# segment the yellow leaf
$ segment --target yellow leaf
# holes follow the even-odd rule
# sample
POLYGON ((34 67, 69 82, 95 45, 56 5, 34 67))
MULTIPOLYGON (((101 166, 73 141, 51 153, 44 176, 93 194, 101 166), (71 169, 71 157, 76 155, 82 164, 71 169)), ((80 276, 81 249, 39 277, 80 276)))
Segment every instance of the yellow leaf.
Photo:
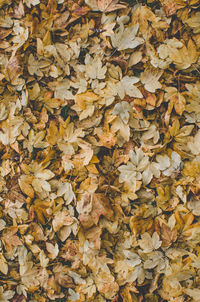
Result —
POLYGON ((178 119, 175 119, 172 125, 172 126, 169 127, 169 131, 171 136, 174 137, 172 136, 176 136, 176 134, 177 134, 180 127, 180 124, 178 119))
POLYGON ((20 188, 24 194, 25 194, 31 198, 34 198, 34 191, 31 185, 31 183, 33 179, 33 177, 32 176, 28 176, 22 175, 19 180, 19 184, 20 188))
POLYGON ((34 210, 37 216, 38 221, 42 224, 44 225, 45 223, 45 218, 49 217, 49 213, 48 215, 47 211, 49 208, 51 204, 51 202, 43 201, 39 201, 41 200, 37 199, 34 201, 34 205, 32 207, 34 210))
POLYGON ((93 92, 87 91, 87 92, 80 94, 76 95, 75 100, 75 101, 79 107, 83 110, 86 108, 86 104, 88 103, 92 103, 97 100, 98 100, 99 97, 94 93, 93 92))
POLYGON ((5 258, 4 259, 3 255, 0 255, 0 272, 1 272, 5 275, 7 275, 8 271, 8 265, 5 258))
POLYGON ((47 134, 46 138, 47 142, 51 145, 55 145, 59 137, 59 132, 55 121, 50 121, 49 126, 49 128, 47 130, 47 134))

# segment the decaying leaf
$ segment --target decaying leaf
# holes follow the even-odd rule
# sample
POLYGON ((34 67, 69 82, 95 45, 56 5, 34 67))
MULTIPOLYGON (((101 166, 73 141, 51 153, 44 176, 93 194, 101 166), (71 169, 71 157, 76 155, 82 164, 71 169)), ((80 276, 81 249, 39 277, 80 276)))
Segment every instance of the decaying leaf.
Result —
POLYGON ((171 230, 167 225, 163 223, 162 226, 162 230, 161 228, 162 232, 161 234, 162 242, 162 246, 167 247, 169 247, 172 243, 176 241, 177 237, 177 230, 175 229, 171 230))
POLYGON ((154 70, 148 70, 148 69, 144 71, 141 76, 141 81, 144 85, 145 89, 150 92, 155 92, 156 90, 161 88, 162 86, 159 81, 158 81, 161 76, 163 72, 162 71, 154 70))
POLYGON ((136 24, 136 25, 124 28, 124 26, 121 22, 117 32, 113 35, 111 35, 111 39, 113 47, 118 49, 119 51, 124 50, 129 48, 131 49, 135 48, 140 45, 144 43, 144 42, 143 38, 137 37, 136 36, 137 33, 139 28, 139 24, 136 24))
POLYGON ((200 235, 200 84, 200 0, 194 0, 66 0, 22 0, 16 1, 0 0, 0 204, 0 301, 7 302, 87 301, 104 302, 168 301, 172 302, 199 301, 200 235))
POLYGON ((100 193, 95 193, 93 194, 85 194, 79 202, 77 206, 77 209, 79 213, 79 219, 84 227, 87 228, 95 224, 97 224, 101 215, 105 216, 108 220, 113 218, 113 211, 110 205, 109 201, 105 196, 104 194, 100 193))
POLYGON ((97 4, 99 9, 103 12, 109 12, 114 11, 119 9, 127 7, 123 4, 118 4, 118 0, 97 0, 97 4))
POLYGON ((18 246, 21 246, 22 244, 21 240, 19 238, 16 234, 18 230, 17 227, 14 227, 10 228, 4 229, 1 239, 4 244, 7 251, 7 252, 11 252, 12 250, 18 246))

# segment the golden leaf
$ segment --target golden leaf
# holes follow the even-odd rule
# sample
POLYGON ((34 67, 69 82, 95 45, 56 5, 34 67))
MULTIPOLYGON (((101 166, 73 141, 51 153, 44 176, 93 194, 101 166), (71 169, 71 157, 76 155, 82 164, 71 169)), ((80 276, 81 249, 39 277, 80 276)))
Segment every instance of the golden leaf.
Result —
POLYGON ((84 227, 87 228, 95 224, 97 225, 98 222, 101 215, 105 216, 108 220, 113 218, 113 211, 110 205, 109 201, 104 194, 100 193, 94 193, 92 194, 85 194, 83 197, 83 208, 82 212, 84 212, 84 207, 86 207, 88 203, 91 203, 91 211, 87 214, 82 214, 80 211, 79 218, 79 219, 84 227))

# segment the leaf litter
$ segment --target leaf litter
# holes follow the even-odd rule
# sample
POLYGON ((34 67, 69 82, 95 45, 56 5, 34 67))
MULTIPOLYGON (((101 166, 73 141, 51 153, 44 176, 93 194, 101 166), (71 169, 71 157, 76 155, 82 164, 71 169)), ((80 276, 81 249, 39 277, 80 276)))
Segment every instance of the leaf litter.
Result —
POLYGON ((95 0, 16 0, 0 0, 0 152, 1 156, 0 175, 0 302, 88 301, 111 302, 160 301, 199 301, 200 285, 199 271, 200 265, 199 235, 200 231, 200 101, 200 27, 199 0, 143 0, 139 1, 95 0))

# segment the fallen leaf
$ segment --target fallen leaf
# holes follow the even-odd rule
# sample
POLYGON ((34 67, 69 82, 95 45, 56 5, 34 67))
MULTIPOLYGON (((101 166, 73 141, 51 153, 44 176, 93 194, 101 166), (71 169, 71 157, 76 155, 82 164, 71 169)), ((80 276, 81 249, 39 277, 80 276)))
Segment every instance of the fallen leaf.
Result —
POLYGON ((82 225, 86 228, 88 228, 95 224, 97 225, 98 222, 101 215, 105 216, 108 220, 113 218, 113 211, 110 205, 109 201, 104 194, 100 193, 94 193, 92 194, 86 194, 83 196, 81 208, 77 211, 79 211, 79 217, 78 217, 82 225), (89 213, 84 214, 85 209, 88 205, 88 203, 91 204, 91 209, 89 213))
POLYGON ((118 4, 118 0, 97 0, 97 4, 100 11, 105 12, 109 12, 124 8, 126 8, 126 5, 124 4, 118 4))
POLYGON ((177 237, 177 230, 175 229, 171 230, 169 226, 168 226, 164 223, 163 222, 161 229, 162 246, 167 247, 171 246, 172 243, 176 241, 177 237))

